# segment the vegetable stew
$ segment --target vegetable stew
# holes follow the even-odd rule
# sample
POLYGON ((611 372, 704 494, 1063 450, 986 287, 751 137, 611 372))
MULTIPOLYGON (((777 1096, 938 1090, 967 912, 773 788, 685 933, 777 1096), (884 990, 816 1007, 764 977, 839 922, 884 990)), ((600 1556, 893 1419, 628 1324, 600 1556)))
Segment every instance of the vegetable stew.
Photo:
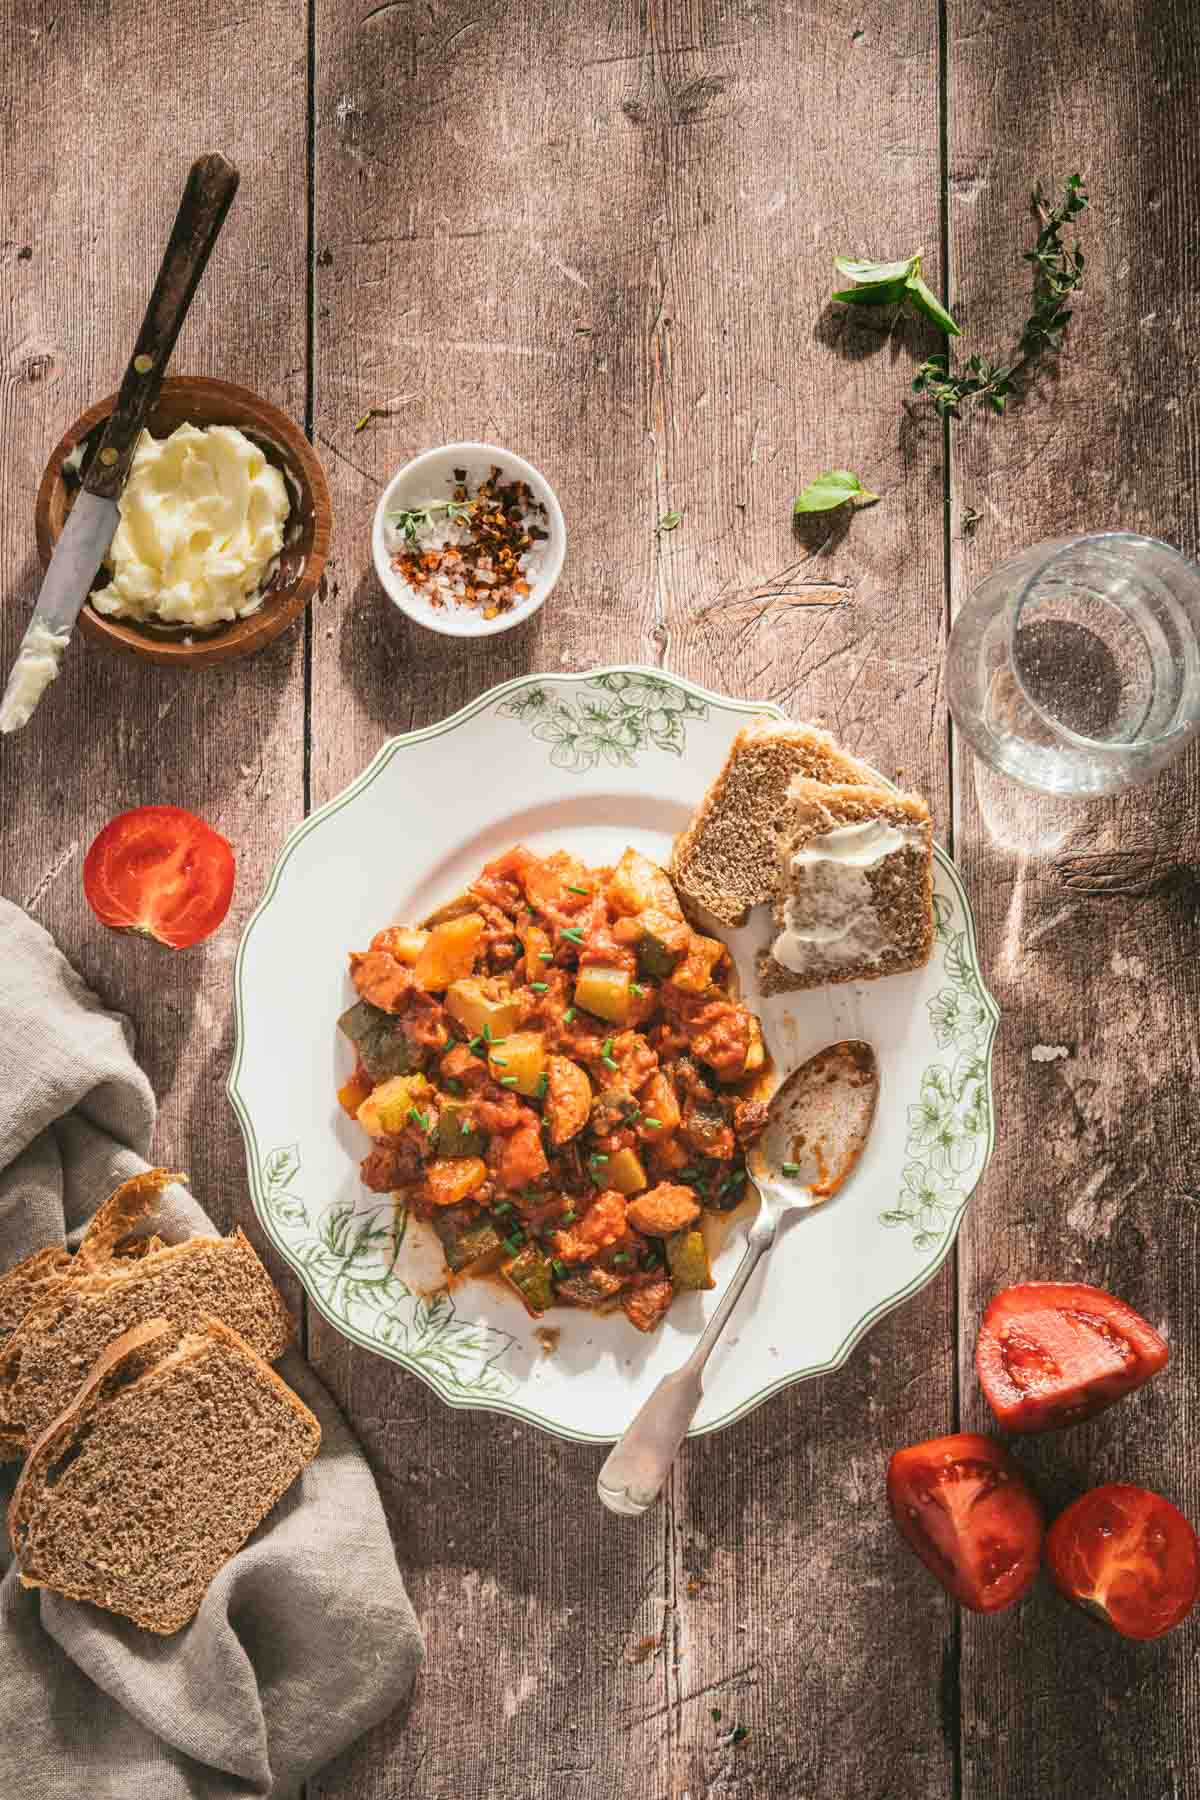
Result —
POLYGON ((745 1148, 766 1125, 766 1105, 754 1097, 766 1059, 759 1021, 729 992, 730 963, 723 945, 690 929, 666 872, 630 848, 614 867, 589 868, 561 850, 541 858, 520 845, 487 865, 468 890, 419 927, 389 926, 348 960, 359 999, 338 1022, 357 1052, 357 1066, 338 1099, 373 1141, 360 1169, 367 1188, 397 1194, 417 1217, 433 1222, 451 1272, 499 1273, 536 1317, 557 1303, 606 1310, 619 1305, 639 1331, 655 1329, 678 1291, 713 1286, 701 1214, 736 1207, 746 1190, 745 1148))

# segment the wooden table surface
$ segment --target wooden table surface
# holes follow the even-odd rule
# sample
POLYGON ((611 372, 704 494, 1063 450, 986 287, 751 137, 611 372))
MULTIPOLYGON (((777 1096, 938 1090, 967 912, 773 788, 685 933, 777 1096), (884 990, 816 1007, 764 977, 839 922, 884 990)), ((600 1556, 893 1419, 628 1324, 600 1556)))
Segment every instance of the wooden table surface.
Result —
POLYGON ((219 148, 242 168, 242 190, 175 356, 175 368, 241 380, 280 402, 311 432, 333 488, 334 554, 307 621, 251 663, 191 678, 72 649, 67 669, 27 731, 0 743, 0 884, 52 930, 104 997, 131 1014, 162 1105, 160 1147, 223 1222, 251 1220, 239 1134, 223 1088, 232 1043, 231 968, 238 937, 286 833, 360 770, 387 735, 431 722, 514 673, 636 659, 830 723, 846 744, 925 791, 974 899, 988 979, 1001 1004, 995 1155, 944 1270, 830 1377, 796 1387, 682 1457, 662 1507, 637 1524, 602 1514, 591 1494, 601 1454, 489 1415, 452 1414, 417 1379, 350 1347, 310 1313, 307 1351, 355 1423, 376 1472, 429 1646, 414 1700, 310 1784, 310 1800, 985 1800, 1200 1796, 1197 1627, 1146 1647, 1106 1637, 1044 1590, 996 1621, 960 1614, 898 1542, 883 1505, 883 1468, 897 1443, 989 1422, 971 1368, 981 1307, 1019 1276, 1078 1276, 1118 1290, 1173 1339, 1172 1370, 1116 1414, 1026 1451, 1051 1509, 1099 1479, 1129 1478, 1162 1490, 1200 1519, 1196 1458, 1199 1170, 1197 757, 1111 805, 1059 808, 982 775, 947 727, 942 654, 952 609, 1008 551, 1081 527, 1140 527, 1198 551, 1196 112, 1200 36, 1187 0, 1064 0, 1040 12, 1010 0, 641 0, 259 0, 10 1, 0 9, 0 643, 6 668, 37 590, 31 503, 45 456, 66 422, 114 384, 127 355, 189 160, 219 148), (571 533, 565 576, 539 619, 483 648, 434 638, 389 609, 369 568, 369 519, 381 483, 416 449, 467 436, 493 439, 531 456, 558 487, 571 533), (1004 420, 973 414, 951 430, 907 399, 912 366, 938 344, 915 322, 884 339, 828 305, 834 254, 925 254, 979 350, 998 354, 1016 338, 1028 298, 1029 189, 1086 174, 1088 280, 1066 351, 1004 420), (234 915, 208 946, 177 958, 102 931, 82 900, 81 854, 110 814, 152 800, 199 810, 237 847, 234 915), (796 489, 827 466, 855 467, 884 503, 800 537, 790 521, 796 489), (722 1748, 711 1708, 750 1734, 722 1748))

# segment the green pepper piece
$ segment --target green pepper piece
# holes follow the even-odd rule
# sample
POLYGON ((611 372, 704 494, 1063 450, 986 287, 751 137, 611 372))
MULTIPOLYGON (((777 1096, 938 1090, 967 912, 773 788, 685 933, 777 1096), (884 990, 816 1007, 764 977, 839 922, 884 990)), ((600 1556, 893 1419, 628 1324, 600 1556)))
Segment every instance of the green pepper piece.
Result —
POLYGON ((673 1234, 664 1240, 669 1271, 676 1288, 682 1290, 696 1290, 711 1289, 715 1286, 709 1257, 702 1231, 696 1227, 689 1227, 673 1234))
POLYGON ((536 1244, 527 1244, 516 1256, 502 1265, 501 1272, 517 1292, 528 1312, 537 1317, 553 1305, 554 1293, 550 1263, 536 1244))

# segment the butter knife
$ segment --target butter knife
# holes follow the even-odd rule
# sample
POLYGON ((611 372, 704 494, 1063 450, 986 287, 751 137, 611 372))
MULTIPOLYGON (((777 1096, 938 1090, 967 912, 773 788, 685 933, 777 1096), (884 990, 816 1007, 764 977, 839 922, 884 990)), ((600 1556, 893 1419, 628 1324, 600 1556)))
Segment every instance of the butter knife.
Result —
POLYGON ((238 170, 216 153, 199 158, 191 168, 150 301, 113 410, 47 568, 29 628, 22 641, 0 705, 0 733, 16 731, 27 723, 45 689, 57 674, 72 631, 119 523, 118 504, 145 421, 157 398, 168 360, 239 184, 238 170))

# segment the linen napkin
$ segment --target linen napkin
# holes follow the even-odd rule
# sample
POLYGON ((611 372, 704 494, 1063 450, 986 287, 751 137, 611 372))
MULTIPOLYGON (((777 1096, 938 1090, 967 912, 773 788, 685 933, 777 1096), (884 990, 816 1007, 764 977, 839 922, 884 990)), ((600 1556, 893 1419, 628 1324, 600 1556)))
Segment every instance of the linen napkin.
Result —
MULTIPOLYGON (((196 1617, 175 1636, 160 1638, 93 1606, 20 1585, 5 1533, 0 1542, 0 1794, 7 1800, 284 1800, 310 1774, 393 1708, 407 1694, 423 1656, 420 1632, 400 1576, 377 1489, 361 1452, 325 1390, 294 1351, 279 1370, 317 1416, 323 1433, 321 1451, 251 1539, 215 1578, 196 1617)), ((0 1271, 47 1244, 77 1244, 90 1216, 116 1185, 147 1167, 156 1108, 148 1080, 133 1059, 131 1029, 90 992, 44 930, 12 904, 0 898, 0 1271)), ((159 1232, 171 1241, 213 1228, 195 1199, 177 1185, 164 1194, 159 1232)), ((13 1463, 0 1469, 0 1504, 7 1508, 17 1470, 13 1463)))

